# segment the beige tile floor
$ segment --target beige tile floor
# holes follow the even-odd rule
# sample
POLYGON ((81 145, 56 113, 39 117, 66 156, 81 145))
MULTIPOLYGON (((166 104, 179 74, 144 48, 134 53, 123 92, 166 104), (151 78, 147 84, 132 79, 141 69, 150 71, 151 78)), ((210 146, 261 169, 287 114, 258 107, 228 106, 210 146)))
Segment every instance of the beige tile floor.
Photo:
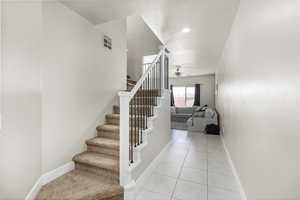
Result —
POLYGON ((162 156, 156 168, 147 180, 145 184, 138 193, 137 200, 240 200, 239 190, 235 179, 233 175, 224 150, 220 136, 206 135, 201 133, 178 130, 172 130, 172 142, 166 151, 162 156))

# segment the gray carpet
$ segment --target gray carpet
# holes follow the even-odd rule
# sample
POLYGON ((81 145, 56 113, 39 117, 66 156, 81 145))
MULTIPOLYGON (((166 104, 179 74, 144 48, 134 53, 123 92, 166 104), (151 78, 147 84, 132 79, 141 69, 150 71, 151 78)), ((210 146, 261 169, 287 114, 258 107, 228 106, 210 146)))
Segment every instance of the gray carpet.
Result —
POLYGON ((185 122, 179 122, 171 121, 171 127, 172 129, 183 130, 187 130, 187 123, 185 122))

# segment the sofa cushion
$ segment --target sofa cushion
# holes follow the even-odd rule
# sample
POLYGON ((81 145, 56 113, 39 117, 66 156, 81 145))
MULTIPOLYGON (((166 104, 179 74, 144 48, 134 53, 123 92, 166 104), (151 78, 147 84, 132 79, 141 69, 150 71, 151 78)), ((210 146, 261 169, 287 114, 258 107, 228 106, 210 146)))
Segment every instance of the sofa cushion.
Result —
POLYGON ((176 114, 192 114, 193 112, 193 107, 176 107, 176 114))
POLYGON ((170 111, 172 115, 175 114, 176 114, 176 107, 175 106, 171 106, 170 111))
POLYGON ((194 117, 204 117, 205 112, 199 111, 201 112, 196 112, 194 113, 194 117))
POLYGON ((205 111, 205 117, 208 118, 214 118, 215 114, 216 114, 214 110, 210 108, 207 108, 205 111))
POLYGON ((192 115, 182 114, 178 114, 174 115, 171 115, 171 121, 178 122, 186 122, 191 116, 192 115))

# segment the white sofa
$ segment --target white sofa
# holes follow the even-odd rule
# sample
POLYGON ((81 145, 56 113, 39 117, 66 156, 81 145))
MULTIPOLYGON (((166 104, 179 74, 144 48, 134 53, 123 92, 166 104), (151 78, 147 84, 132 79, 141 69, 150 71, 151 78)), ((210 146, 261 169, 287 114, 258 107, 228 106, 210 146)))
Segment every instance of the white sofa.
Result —
POLYGON ((210 108, 205 108, 207 109, 203 112, 196 112, 187 120, 188 130, 191 131, 196 131, 205 132, 205 129, 207 125, 212 124, 218 125, 218 117, 217 113, 214 109, 210 108))
POLYGON ((196 107, 173 107, 175 106, 171 107, 171 121, 178 122, 187 122, 187 121, 193 114, 195 108, 198 108, 196 107))

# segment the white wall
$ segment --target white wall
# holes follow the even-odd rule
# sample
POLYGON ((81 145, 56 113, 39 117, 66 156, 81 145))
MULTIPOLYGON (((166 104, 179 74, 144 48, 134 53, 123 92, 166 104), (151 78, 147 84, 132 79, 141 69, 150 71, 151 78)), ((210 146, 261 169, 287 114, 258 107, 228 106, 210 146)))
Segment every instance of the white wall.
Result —
POLYGON ((143 56, 153 55, 159 53, 159 48, 162 44, 160 41, 144 21, 140 16, 131 16, 127 18, 127 50, 128 48, 127 57, 128 57, 127 64, 127 74, 134 80, 138 80, 142 74, 143 56))
POLYGON ((179 77, 173 78, 175 77, 170 78, 170 85, 177 86, 194 86, 196 83, 200 84, 200 102, 201 106, 206 105, 206 104, 210 107, 214 108, 215 106, 215 75, 213 74, 209 74, 207 75, 194 76, 184 77, 179 77))
POLYGON ((224 51, 221 64, 218 70, 217 81, 219 85, 219 94, 217 98, 217 106, 220 112, 225 131, 224 136, 227 145, 249 200, 276 199, 300 199, 299 187, 300 183, 300 161, 299 157, 300 145, 299 123, 300 81, 299 77, 300 71, 300 1, 290 0, 270 0, 266 1, 256 0, 241 0, 240 8, 224 51))
POLYGON ((126 85, 126 20, 115 21, 95 27, 79 15, 60 3, 48 2, 44 2, 43 6, 45 49, 45 60, 43 71, 43 135, 42 139, 43 157, 43 173, 51 170, 71 160, 74 155, 86 149, 85 140, 96 135, 95 129, 97 125, 104 122, 105 114, 111 112, 113 104, 119 90, 125 89, 126 85), (113 39, 113 50, 108 50, 103 47, 103 32, 113 39))
POLYGON ((42 23, 41 3, 37 1, 33 2, 7 1, 2 3, 2 42, 3 64, 1 74, 1 82, 2 118, 3 126, 0 135, 0 199, 24 199, 24 197, 41 174, 41 89, 40 78, 41 66, 40 62, 42 23))
MULTIPOLYGON (((0 71, 2 72, 3 67, 2 69, 3 61, 2 56, 3 50, 2 52, 3 44, 2 39, 3 35, 2 28, 3 21, 2 16, 2 6, 3 2, 1 0, 0 2, 0 71)), ((2 105, 3 105, 2 101, 2 97, 0 95, 0 130, 1 132, 2 124, 2 105)), ((2 73, 0 73, 0 93, 4 92, 3 91, 2 85, 3 83, 2 77, 2 73)))
POLYGON ((75 154, 85 149, 85 139, 96 136, 95 127, 104 121, 104 114, 112 111, 112 106, 119 90, 126 88, 126 20, 115 21, 95 27, 83 18, 60 3, 53 1, 29 1, 23 2, 8 1, 2 2, 3 40, 3 55, 2 88, 1 97, 3 104, 3 128, 0 133, 0 199, 23 199, 41 175, 70 161, 75 154), (113 51, 107 50, 103 48, 103 32, 113 38, 113 51))
POLYGON ((169 107, 170 99, 170 95, 169 91, 165 90, 163 94, 163 98, 160 105, 158 117, 155 120, 153 126, 153 130, 149 136, 148 137, 148 142, 147 146, 143 149, 141 153, 141 157, 142 161, 140 165, 133 171, 132 176, 134 180, 137 180, 144 171, 158 155, 163 149, 170 141, 171 140, 170 113, 170 105, 169 107))

